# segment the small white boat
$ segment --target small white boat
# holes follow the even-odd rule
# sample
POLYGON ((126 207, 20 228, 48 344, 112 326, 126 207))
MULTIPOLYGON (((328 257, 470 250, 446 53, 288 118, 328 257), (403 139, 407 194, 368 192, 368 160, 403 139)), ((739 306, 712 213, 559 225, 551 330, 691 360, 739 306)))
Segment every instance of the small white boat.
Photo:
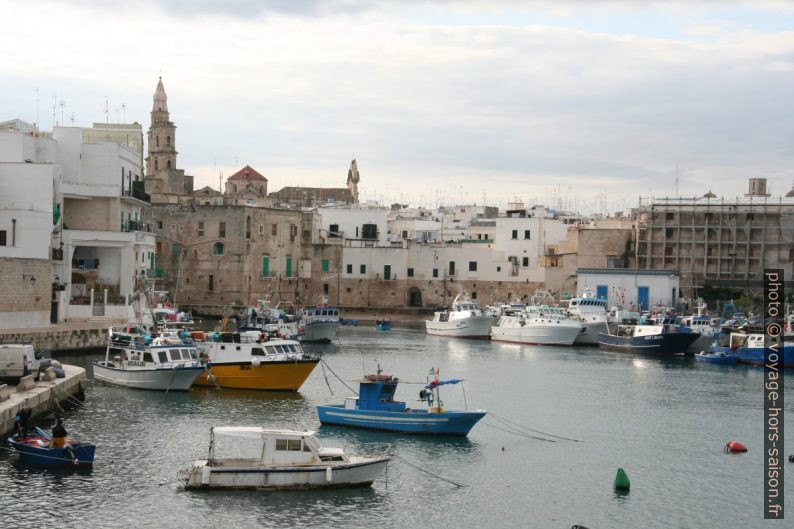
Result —
POLYGON ((584 328, 581 322, 566 316, 560 308, 544 306, 529 306, 522 312, 506 312, 491 329, 491 340, 519 343, 542 345, 572 345, 579 334, 584 328))
POLYGON ((116 331, 110 328, 110 342, 107 348, 105 361, 92 362, 95 379, 110 384, 126 387, 140 389, 175 391, 187 391, 199 375, 204 371, 205 366, 200 362, 197 347, 188 340, 182 340, 174 336, 155 338, 150 345, 146 343, 146 337, 141 334, 133 334, 116 331))
POLYGON ((341 324, 339 317, 339 307, 324 306, 308 307, 302 311, 299 323, 300 341, 305 342, 329 342, 334 338, 341 324))
POLYGON ((207 459, 195 461, 189 469, 180 471, 177 475, 187 489, 200 489, 204 488, 269 490, 369 486, 385 468, 391 458, 387 455, 371 456, 346 455, 342 449, 321 447, 313 431, 271 430, 258 427, 212 427, 210 431, 209 451, 207 459), (226 456, 219 458, 219 452, 226 456))
POLYGON ((484 312, 477 303, 473 302, 468 296, 459 295, 454 299, 451 309, 435 312, 433 320, 425 320, 427 334, 434 335, 468 338, 488 338, 490 334, 490 328, 495 321, 494 317, 484 312))

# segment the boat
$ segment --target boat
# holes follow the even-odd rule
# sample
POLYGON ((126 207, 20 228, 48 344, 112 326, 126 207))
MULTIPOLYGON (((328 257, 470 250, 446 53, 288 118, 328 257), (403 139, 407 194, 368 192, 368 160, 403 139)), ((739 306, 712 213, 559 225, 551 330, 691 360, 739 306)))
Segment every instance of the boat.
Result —
POLYGON ((303 342, 329 342, 335 337, 338 330, 341 325, 339 315, 339 308, 322 305, 314 307, 307 307, 302 310, 298 326, 300 334, 299 340, 303 342))
POLYGON ((205 367, 200 361, 198 351, 192 340, 182 338, 175 334, 157 337, 147 343, 146 335, 127 332, 128 328, 124 326, 122 330, 111 328, 109 334, 109 342, 104 361, 92 362, 95 379, 107 383, 130 388, 141 389, 175 391, 187 391, 205 367))
POLYGON ((341 487, 370 486, 385 469, 391 457, 387 455, 348 455, 340 448, 322 447, 312 431, 279 430, 257 427, 233 426, 211 428, 208 454, 207 459, 195 461, 189 469, 180 471, 177 475, 187 489, 243 489, 266 490, 328 488, 341 487), (228 457, 222 457, 224 447, 228 447, 228 457))
POLYGON ((95 444, 77 442, 70 438, 66 438, 69 447, 57 448, 51 446, 52 436, 37 426, 33 432, 23 436, 16 434, 8 438, 8 443, 18 454, 20 463, 27 465, 46 467, 62 467, 89 466, 93 464, 95 452, 95 444))
POLYGON ((696 360, 700 362, 718 365, 736 365, 738 362, 738 356, 732 351, 715 350, 717 351, 704 351, 694 355, 696 360))
POLYGON ((585 329, 579 320, 568 317, 560 307, 540 306, 528 306, 523 310, 513 311, 508 309, 491 328, 491 339, 495 341, 501 341, 528 344, 543 345, 572 345, 577 337, 585 329))
POLYGON ((344 319, 340 317, 339 321, 342 326, 358 326, 358 320, 356 319, 344 319))
POLYGON ((446 410, 443 406, 438 390, 439 386, 447 384, 456 384, 463 381, 457 379, 447 380, 432 379, 420 392, 420 400, 427 402, 427 409, 412 409, 407 407, 405 402, 393 400, 399 380, 395 377, 379 374, 369 375, 359 381, 359 397, 348 397, 343 404, 321 405, 316 407, 321 424, 345 426, 402 433, 451 435, 465 436, 487 412, 483 410, 467 411, 446 410))
POLYGON ((244 331, 232 333, 205 333, 195 332, 191 335, 200 353, 208 362, 206 371, 200 373, 193 384, 201 386, 212 386, 226 388, 289 391, 297 391, 309 376, 320 361, 320 355, 306 353, 298 341, 274 338, 258 331, 244 331))
POLYGON ((238 331, 258 331, 266 333, 270 335, 292 340, 298 339, 299 334, 298 325, 295 319, 294 315, 289 314, 279 306, 271 308, 269 300, 257 300, 257 305, 250 307, 240 316, 238 331))
POLYGON ((450 309, 435 312, 433 319, 425 321, 427 334, 432 335, 466 338, 475 338, 488 339, 490 335, 490 329, 495 320, 493 316, 487 314, 469 297, 465 295, 457 295, 454 300, 450 309))
POLYGON ((392 330, 392 322, 389 320, 377 320, 375 326, 377 330, 384 331, 388 331, 392 330))
POLYGON ((598 345, 598 332, 608 332, 608 325, 607 300, 602 298, 594 297, 591 291, 585 290, 580 297, 575 297, 562 303, 567 304, 564 310, 572 317, 579 320, 584 329, 577 335, 574 341, 574 345, 598 345))
POLYGON ((654 325, 618 325, 616 333, 599 333, 599 345, 600 349, 629 353, 657 355, 671 355, 684 354, 690 346, 700 335, 683 326, 671 324, 656 324, 654 325))
POLYGON ((712 325, 712 319, 708 316, 699 314, 683 317, 681 320, 681 324, 700 334, 690 347, 688 352, 695 353, 702 351, 708 350, 717 337, 720 332, 720 327, 712 325))
MULTIPOLYGON (((743 332, 731 332, 728 347, 713 347, 714 351, 734 352, 738 359, 738 363, 756 365, 765 365, 766 361, 766 357, 763 328, 750 328, 743 332)), ((780 364, 781 363, 783 368, 794 368, 794 335, 785 332, 781 337, 783 341, 783 350, 780 364)))

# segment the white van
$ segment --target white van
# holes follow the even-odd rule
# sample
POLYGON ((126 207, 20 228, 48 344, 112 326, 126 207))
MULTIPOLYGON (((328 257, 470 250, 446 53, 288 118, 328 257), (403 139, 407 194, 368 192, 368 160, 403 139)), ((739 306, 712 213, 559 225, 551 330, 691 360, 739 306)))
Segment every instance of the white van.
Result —
POLYGON ((16 344, 0 344, 0 381, 14 383, 18 383, 21 378, 33 374, 36 381, 39 377, 39 367, 40 363, 36 356, 32 345, 16 344))

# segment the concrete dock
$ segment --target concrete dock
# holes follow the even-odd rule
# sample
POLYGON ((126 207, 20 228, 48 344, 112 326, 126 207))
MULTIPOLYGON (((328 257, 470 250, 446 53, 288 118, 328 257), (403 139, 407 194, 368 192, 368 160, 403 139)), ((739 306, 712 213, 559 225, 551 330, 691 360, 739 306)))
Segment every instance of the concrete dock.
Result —
POLYGON ((52 410, 56 412, 60 411, 62 406, 67 406, 74 403, 74 399, 82 400, 85 386, 86 372, 82 367, 63 364, 62 367, 65 373, 65 378, 57 378, 52 381, 38 380, 33 388, 20 392, 16 386, 7 386, 0 394, 0 418, 0 434, 3 438, 13 430, 14 418, 20 409, 27 407, 32 410, 32 417, 35 418, 52 410), (4 398, 5 394, 9 398, 4 398))
POLYGON ((0 343, 18 343, 31 344, 36 351, 46 350, 57 351, 68 351, 103 348, 107 346, 109 327, 123 324, 124 320, 109 320, 105 321, 80 321, 64 322, 43 327, 30 328, 0 329, 0 343))

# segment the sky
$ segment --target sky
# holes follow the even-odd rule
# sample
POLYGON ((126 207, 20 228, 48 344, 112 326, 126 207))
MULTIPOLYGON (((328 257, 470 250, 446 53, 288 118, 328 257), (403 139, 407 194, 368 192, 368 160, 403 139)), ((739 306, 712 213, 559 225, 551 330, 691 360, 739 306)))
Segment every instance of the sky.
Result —
POLYGON ((139 121, 147 130, 157 76, 162 75, 172 119, 176 125, 177 165, 195 177, 195 187, 214 185, 248 163, 267 177, 270 191, 289 185, 344 187, 351 157, 358 159, 361 199, 428 207, 457 203, 500 205, 516 201, 590 213, 606 213, 636 206, 640 197, 699 196, 710 190, 730 198, 746 193, 748 177, 767 177, 773 194, 785 194, 794 184, 794 2, 669 1, 395 0, 62 0, 57 2, 0 0, 3 28, 0 45, 0 121, 19 117, 50 131, 54 123, 89 127, 92 122, 139 121))

